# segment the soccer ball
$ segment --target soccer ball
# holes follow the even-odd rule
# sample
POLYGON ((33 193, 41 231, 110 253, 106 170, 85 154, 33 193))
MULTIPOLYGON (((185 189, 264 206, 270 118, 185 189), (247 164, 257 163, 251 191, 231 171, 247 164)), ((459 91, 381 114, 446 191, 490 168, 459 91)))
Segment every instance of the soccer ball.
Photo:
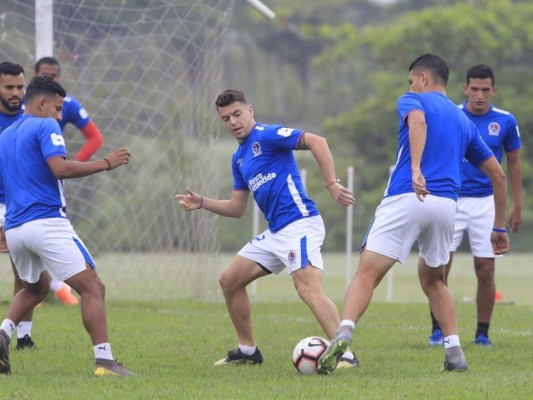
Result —
POLYGON ((307 375, 316 373, 318 366, 318 359, 324 352, 329 344, 327 340, 323 338, 315 336, 308 337, 300 341, 295 347, 293 353, 293 364, 299 373, 307 375))

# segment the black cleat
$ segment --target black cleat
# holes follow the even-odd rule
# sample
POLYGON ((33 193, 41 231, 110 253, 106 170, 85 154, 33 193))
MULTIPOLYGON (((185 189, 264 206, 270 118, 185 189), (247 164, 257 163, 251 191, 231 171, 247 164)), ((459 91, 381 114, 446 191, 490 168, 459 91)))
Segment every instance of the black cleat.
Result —
POLYGON ((18 338, 17 340, 17 344, 16 348, 17 350, 21 350, 25 348, 32 349, 36 348, 35 347, 35 343, 34 343, 29 335, 26 335, 22 338, 18 338))
POLYGON ((238 347, 237 349, 229 351, 227 357, 216 362, 215 363, 216 366, 249 364, 250 365, 260 364, 264 361, 261 353, 257 347, 256 351, 251 355, 244 354, 238 347))

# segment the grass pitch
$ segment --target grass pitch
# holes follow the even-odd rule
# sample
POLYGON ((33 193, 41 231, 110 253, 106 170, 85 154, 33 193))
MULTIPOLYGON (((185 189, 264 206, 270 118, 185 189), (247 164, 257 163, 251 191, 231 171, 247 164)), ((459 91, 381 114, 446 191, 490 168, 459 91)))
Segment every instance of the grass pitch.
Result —
MULTIPOLYGON (((386 281, 378 288, 375 299, 355 330, 353 349, 363 365, 357 369, 336 371, 328 376, 303 376, 296 373, 291 361, 292 350, 298 341, 307 336, 324 335, 308 309, 299 301, 287 276, 265 278, 257 285, 253 315, 256 337, 265 360, 262 366, 214 367, 213 363, 237 345, 236 338, 224 304, 217 301, 206 302, 187 299, 146 300, 116 299, 121 289, 110 274, 102 278, 114 291, 108 302, 108 323, 114 355, 137 375, 129 378, 115 377, 93 378, 92 344, 83 328, 78 307, 65 307, 49 301, 35 311, 33 336, 38 348, 32 351, 16 351, 13 342, 11 349, 12 375, 0 377, 1 398, 34 399, 301 399, 305 398, 424 399, 432 398, 467 399, 530 399, 532 382, 531 356, 533 304, 526 291, 533 273, 526 271, 527 256, 507 256, 509 264, 498 261, 498 285, 505 299, 515 301, 515 305, 496 305, 491 328, 492 349, 478 348, 472 344, 476 321, 474 305, 470 301, 475 280, 470 258, 457 259, 455 274, 450 284, 456 298, 461 340, 470 368, 466 373, 440 373, 444 354, 443 348, 427 348, 427 338, 430 332, 429 309, 418 286, 415 266, 397 267, 394 278, 394 303, 385 303, 386 281)), ((326 264, 330 266, 324 277, 324 286, 340 307, 344 290, 344 264, 333 260, 338 256, 326 255, 326 264)), ((0 313, 5 314, 9 293, 3 292, 0 313)))

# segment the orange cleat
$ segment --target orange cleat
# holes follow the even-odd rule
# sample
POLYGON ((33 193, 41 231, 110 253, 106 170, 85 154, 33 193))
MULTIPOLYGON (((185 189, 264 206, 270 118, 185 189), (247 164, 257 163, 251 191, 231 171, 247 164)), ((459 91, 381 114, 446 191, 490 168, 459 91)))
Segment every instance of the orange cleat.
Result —
POLYGON ((54 297, 60 301, 65 305, 77 305, 79 302, 77 298, 71 293, 71 289, 67 284, 63 283, 62 288, 55 292, 54 297))

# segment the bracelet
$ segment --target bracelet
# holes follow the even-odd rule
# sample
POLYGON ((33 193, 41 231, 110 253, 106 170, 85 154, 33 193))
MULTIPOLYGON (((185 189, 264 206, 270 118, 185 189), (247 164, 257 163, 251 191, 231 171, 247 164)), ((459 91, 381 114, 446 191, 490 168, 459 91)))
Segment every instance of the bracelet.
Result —
POLYGON ((203 204, 203 196, 200 196, 200 204, 198 208, 199 209, 201 209, 203 204))
POLYGON ((335 180, 330 183, 326 185, 326 189, 327 189, 332 185, 335 183, 340 183, 340 179, 337 179, 335 180))
POLYGON ((110 161, 106 158, 103 159, 107 162, 108 166, 107 170, 106 168, 107 171, 111 170, 111 166, 110 161))
POLYGON ((501 233, 507 233, 507 229, 501 228, 492 227, 494 228, 492 229, 494 232, 501 233))

